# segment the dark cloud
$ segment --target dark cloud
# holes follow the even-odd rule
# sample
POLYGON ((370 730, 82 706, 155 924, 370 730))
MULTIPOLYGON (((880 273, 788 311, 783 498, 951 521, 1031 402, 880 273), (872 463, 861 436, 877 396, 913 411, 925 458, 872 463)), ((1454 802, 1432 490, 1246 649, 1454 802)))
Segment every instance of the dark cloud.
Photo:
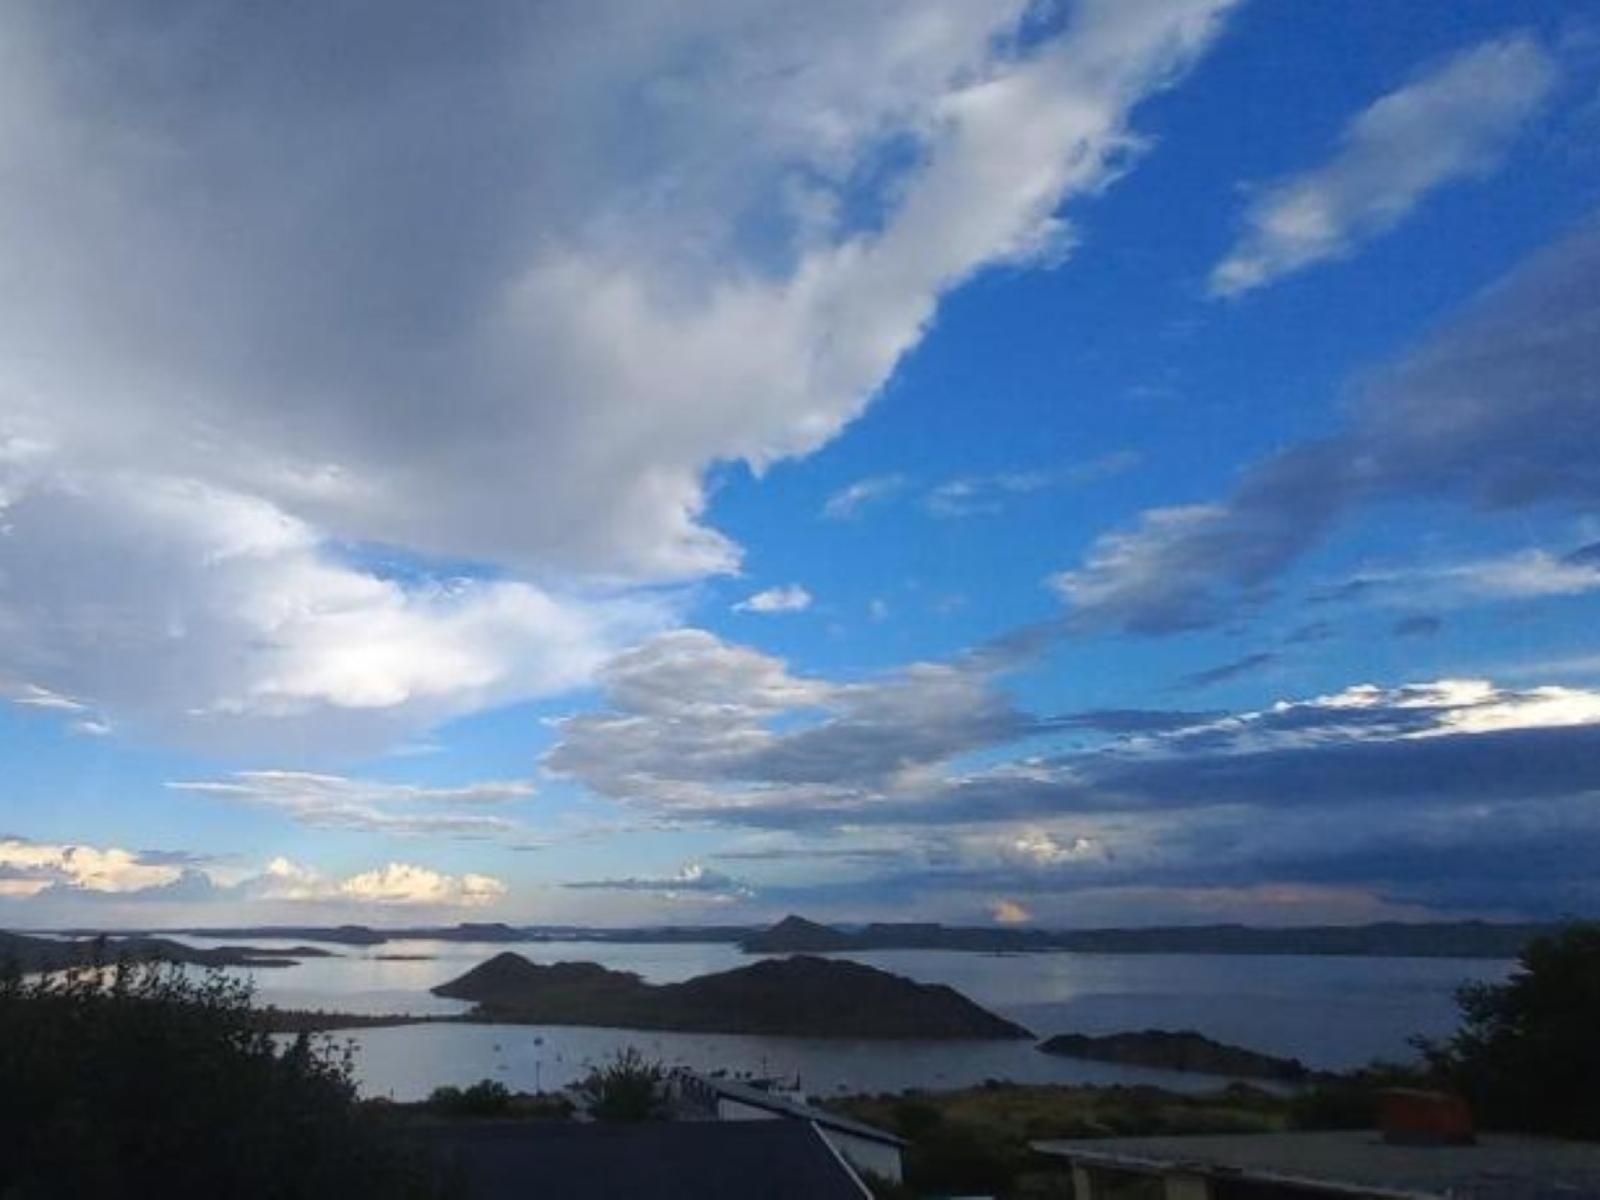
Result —
POLYGON ((1337 628, 1329 621, 1314 621, 1298 627, 1284 636, 1283 641, 1284 645, 1304 645, 1327 640, 1335 635, 1337 628))
MULTIPOLYGON (((1254 466, 1231 495, 1219 502, 1147 511, 1132 529, 1104 535, 1081 566, 1054 579, 1078 628, 1161 634, 1218 624, 1258 602, 1275 579, 1357 505, 1394 496, 1422 496, 1452 500, 1492 511, 1553 504, 1591 512, 1600 507, 1600 456, 1593 452, 1593 430, 1600 426, 1600 222, 1592 222, 1577 233, 1533 256, 1482 295, 1414 353, 1365 381, 1359 403, 1342 433, 1290 448, 1254 466)), ((1322 603, 1351 598, 1361 590, 1356 580, 1312 598, 1322 603)))
POLYGON ((1177 690, 1199 690, 1255 672, 1277 661, 1278 656, 1272 652, 1256 652, 1223 664, 1186 675, 1173 686, 1177 690))

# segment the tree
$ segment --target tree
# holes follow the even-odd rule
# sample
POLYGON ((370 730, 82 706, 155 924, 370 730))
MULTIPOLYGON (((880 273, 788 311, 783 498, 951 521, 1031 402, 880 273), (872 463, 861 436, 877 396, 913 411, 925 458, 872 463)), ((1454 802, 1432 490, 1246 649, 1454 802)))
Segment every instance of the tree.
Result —
POLYGON ((92 1196, 109 1198, 274 1197, 282 1200, 341 1195, 423 1196, 433 1189, 426 1163, 407 1160, 356 1101, 349 1050, 302 1034, 281 1051, 252 1002, 250 985, 215 970, 198 976, 177 966, 127 962, 77 968, 24 979, 13 963, 0 972, 0 1175, 0 1195, 10 1198, 92 1196))
POLYGON ((665 1069, 659 1061, 649 1060, 636 1048, 630 1046, 621 1051, 609 1062, 592 1070, 576 1087, 577 1093, 597 1120, 617 1122, 641 1122, 660 1115, 666 1106, 665 1069))
POLYGON ((1503 984, 1467 984, 1456 993, 1463 1020, 1455 1035, 1442 1042, 1422 1040, 1417 1043, 1433 1071, 1467 1098, 1479 1120, 1486 1126, 1600 1139, 1600 978, 1600 923, 1572 923, 1555 935, 1537 938, 1524 949, 1517 972, 1503 984))

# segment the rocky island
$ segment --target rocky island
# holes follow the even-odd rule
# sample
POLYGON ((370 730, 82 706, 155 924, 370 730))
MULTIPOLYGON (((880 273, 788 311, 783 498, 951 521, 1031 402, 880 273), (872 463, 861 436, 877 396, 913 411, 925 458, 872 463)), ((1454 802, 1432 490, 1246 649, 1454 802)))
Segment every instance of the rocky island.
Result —
POLYGON ((472 1019, 531 1024, 554 1024, 782 1036, 902 1039, 1019 1039, 1033 1036, 1028 1030, 985 1010, 948 986, 924 984, 858 963, 807 956, 765 960, 749 966, 671 984, 651 985, 635 974, 610 970, 595 963, 536 964, 508 951, 495 956, 464 975, 432 989, 435 995, 475 1002, 472 1019))
POLYGON ((1154 1029, 1097 1036, 1065 1034, 1052 1037, 1038 1044, 1041 1051, 1062 1056, 1134 1066, 1226 1076, 1292 1082, 1306 1079, 1310 1072, 1299 1060, 1280 1058, 1214 1040, 1192 1030, 1172 1031, 1154 1029))

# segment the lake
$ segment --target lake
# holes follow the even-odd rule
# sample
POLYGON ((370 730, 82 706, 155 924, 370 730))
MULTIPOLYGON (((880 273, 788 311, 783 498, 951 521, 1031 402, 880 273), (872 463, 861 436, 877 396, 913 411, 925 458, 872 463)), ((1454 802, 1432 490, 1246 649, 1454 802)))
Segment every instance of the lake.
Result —
MULTIPOLYGON (((1104 1033, 1145 1028, 1195 1029, 1212 1037, 1332 1070, 1354 1066, 1379 1056, 1406 1056, 1408 1036, 1445 1034, 1456 1024, 1452 990, 1464 980, 1501 980, 1513 964, 1482 960, 1281 956, 1010 954, 906 950, 853 953, 847 957, 925 982, 943 983, 1045 1037, 1060 1032, 1104 1033)), ((671 1033, 548 1026, 433 1025, 349 1031, 364 1093, 416 1099, 440 1084, 469 1084, 487 1076, 524 1090, 564 1086, 584 1074, 588 1066, 631 1044, 672 1065, 766 1075, 798 1075, 812 1093, 954 1087, 999 1078, 1022 1082, 1149 1083, 1191 1090, 1217 1086, 1211 1078, 1062 1059, 1040 1053, 1028 1042, 886 1042, 671 1033)), ((538 962, 593 961, 661 983, 744 965, 752 960, 730 944, 527 943, 508 946, 431 941, 394 941, 375 947, 328 946, 338 957, 302 960, 298 966, 250 971, 264 1004, 368 1013, 444 1014, 464 1011, 469 1005, 432 996, 427 990, 507 948, 538 962), (424 955, 417 961, 384 960, 379 955, 424 955)), ((255 939, 252 945, 287 946, 289 942, 255 939)), ((184 938, 196 946, 221 944, 207 939, 184 938)))

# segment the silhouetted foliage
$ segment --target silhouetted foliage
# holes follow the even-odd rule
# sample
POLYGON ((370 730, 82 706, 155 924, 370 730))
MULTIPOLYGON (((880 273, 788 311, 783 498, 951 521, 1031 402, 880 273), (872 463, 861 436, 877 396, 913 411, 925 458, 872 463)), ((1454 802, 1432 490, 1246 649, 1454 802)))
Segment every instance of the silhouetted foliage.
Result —
POLYGON ((506 1086, 494 1080, 485 1079, 464 1089, 453 1086, 442 1086, 434 1089, 427 1099, 427 1107, 441 1115, 467 1117, 495 1117, 507 1115, 511 1108, 512 1094, 506 1086))
POLYGON ((390 1145, 356 1101, 349 1050, 302 1034, 280 1052, 251 1003, 250 985, 215 970, 199 976, 171 966, 122 962, 108 967, 81 967, 25 980, 11 963, 0 974, 0 1195, 12 1200, 54 1197, 138 1198, 232 1197, 431 1196, 429 1174, 390 1145))
POLYGON ((1418 1066, 1375 1061, 1367 1066, 1352 1071, 1320 1077, 1311 1085, 1297 1092, 1290 1100, 1290 1120, 1295 1127, 1303 1129, 1372 1129, 1378 1122, 1379 1096, 1384 1090, 1399 1087, 1434 1087, 1440 1082, 1418 1066))
POLYGON ((1491 1127, 1600 1139, 1600 941, 1600 923, 1573 923, 1557 934, 1536 939, 1521 953, 1519 970, 1504 984, 1467 984, 1457 992, 1463 1020, 1455 1035, 1441 1042, 1417 1041, 1432 1072, 1467 1098, 1481 1124, 1491 1127))
POLYGON ((640 1122, 661 1115, 666 1105, 665 1070, 660 1062, 647 1059, 637 1048, 627 1047, 608 1062, 592 1071, 576 1085, 576 1091, 592 1116, 598 1120, 616 1122, 640 1122))

